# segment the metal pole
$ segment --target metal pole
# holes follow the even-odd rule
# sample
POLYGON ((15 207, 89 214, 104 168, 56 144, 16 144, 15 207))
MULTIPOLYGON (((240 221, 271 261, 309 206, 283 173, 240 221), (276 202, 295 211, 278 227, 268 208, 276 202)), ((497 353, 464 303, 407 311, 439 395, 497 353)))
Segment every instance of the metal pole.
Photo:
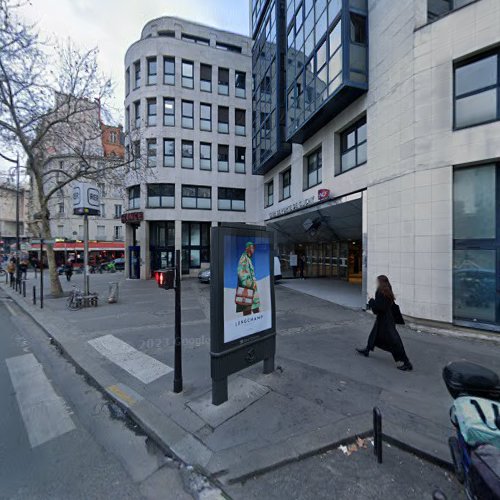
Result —
POLYGON ((174 393, 179 393, 183 390, 182 367, 182 350, 181 327, 181 273, 180 250, 176 250, 176 254, 175 263, 176 267, 175 278, 175 340, 174 363, 174 387, 173 389, 174 393))
POLYGON ((33 305, 36 305, 36 287, 37 286, 33 285, 33 305))
POLYGON ((84 295, 87 296, 89 295, 88 279, 87 275, 88 269, 88 239, 89 235, 88 230, 88 216, 86 213, 84 216, 84 295))
POLYGON ((383 443, 382 432, 382 416, 379 408, 374 406, 373 410, 374 444, 374 453, 377 457, 378 464, 382 463, 382 451, 383 451, 382 447, 383 443))
POLYGON ((22 282, 23 296, 25 299, 26 295, 26 281, 24 280, 22 282))
POLYGON ((43 283, 43 267, 44 269, 43 262, 43 243, 44 241, 42 237, 40 240, 40 308, 43 309, 43 296, 44 292, 43 283))
POLYGON ((19 155, 17 155, 16 160, 16 258, 16 290, 20 280, 20 270, 19 266, 20 262, 20 232, 19 228, 20 220, 19 194, 19 155))

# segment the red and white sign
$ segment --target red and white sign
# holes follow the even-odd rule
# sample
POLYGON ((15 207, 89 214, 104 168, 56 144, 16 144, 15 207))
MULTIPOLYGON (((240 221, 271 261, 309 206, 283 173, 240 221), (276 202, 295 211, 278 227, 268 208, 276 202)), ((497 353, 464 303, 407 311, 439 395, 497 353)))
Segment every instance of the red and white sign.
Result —
POLYGON ((144 220, 144 213, 142 212, 130 212, 132 213, 128 213, 122 214, 121 218, 121 222, 124 223, 129 223, 140 222, 144 220))
POLYGON ((330 197, 330 190, 328 189, 319 189, 318 192, 318 199, 319 201, 323 201, 329 199, 330 197))

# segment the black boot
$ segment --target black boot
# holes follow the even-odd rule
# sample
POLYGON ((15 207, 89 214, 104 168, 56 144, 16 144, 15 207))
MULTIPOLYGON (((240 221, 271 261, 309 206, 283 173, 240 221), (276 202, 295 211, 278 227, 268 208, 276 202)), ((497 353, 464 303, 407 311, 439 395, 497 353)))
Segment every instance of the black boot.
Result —
POLYGON ((367 347, 363 349, 357 348, 356 349, 356 350, 359 354, 364 356, 367 357, 369 356, 369 351, 368 347, 367 347))
POLYGON ((413 367, 410 361, 405 361, 404 363, 396 367, 400 370, 403 371, 412 371, 413 369, 413 367))

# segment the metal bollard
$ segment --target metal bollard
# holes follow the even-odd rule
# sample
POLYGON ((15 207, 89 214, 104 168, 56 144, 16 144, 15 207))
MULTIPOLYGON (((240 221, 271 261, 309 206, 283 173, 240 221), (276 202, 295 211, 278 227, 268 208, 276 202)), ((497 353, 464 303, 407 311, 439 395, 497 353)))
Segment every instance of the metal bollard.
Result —
POLYGON ((119 295, 119 283, 117 282, 109 282, 108 295, 108 303, 115 303, 118 301, 119 295))
POLYGON ((374 445, 374 453, 377 457, 378 463, 382 463, 382 447, 383 443, 382 428, 382 416, 379 408, 374 406, 373 411, 373 423, 374 445))
POLYGON ((36 287, 37 286, 33 285, 33 305, 36 305, 36 287))
POLYGON ((24 279, 22 282, 23 293, 23 297, 26 298, 26 282, 24 279))

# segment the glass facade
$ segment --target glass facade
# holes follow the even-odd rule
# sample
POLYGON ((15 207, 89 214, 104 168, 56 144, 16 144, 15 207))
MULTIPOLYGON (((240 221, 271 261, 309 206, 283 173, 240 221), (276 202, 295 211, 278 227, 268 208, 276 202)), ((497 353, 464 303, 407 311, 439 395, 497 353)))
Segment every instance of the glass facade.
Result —
POLYGON ((453 193, 453 238, 454 242, 453 263, 453 312, 455 321, 477 324, 493 325, 500 330, 500 277, 499 273, 500 253, 499 207, 500 169, 497 163, 474 167, 456 168, 454 172, 453 193))
POLYGON ((477 0, 428 0, 428 20, 431 22, 436 20, 450 12, 461 7, 476 1, 477 0))
POLYGON ((211 224, 202 222, 182 222, 182 272, 185 274, 189 273, 189 268, 200 268, 202 263, 206 263, 210 262, 210 230, 211 224))

